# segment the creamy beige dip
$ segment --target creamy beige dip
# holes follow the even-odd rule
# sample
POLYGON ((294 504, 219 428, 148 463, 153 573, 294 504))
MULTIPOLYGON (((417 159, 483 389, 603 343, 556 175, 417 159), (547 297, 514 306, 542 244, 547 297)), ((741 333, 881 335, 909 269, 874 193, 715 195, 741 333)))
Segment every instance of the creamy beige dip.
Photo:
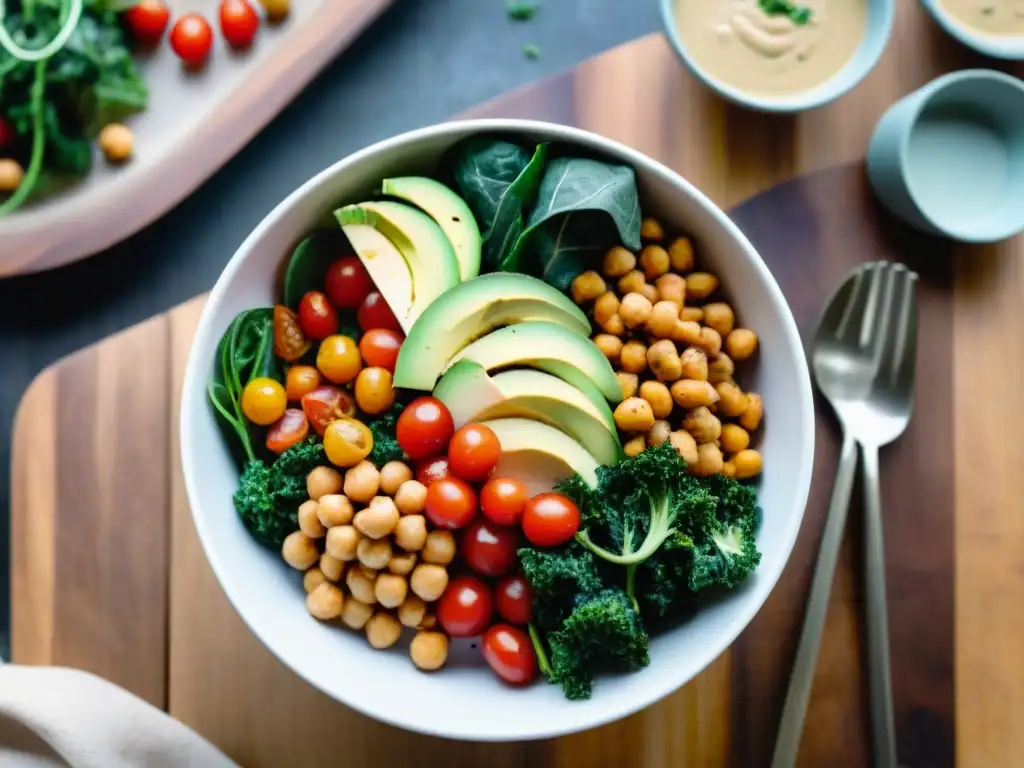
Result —
POLYGON ((809 20, 800 25, 785 15, 768 15, 757 0, 676 0, 676 31, 696 65, 711 77, 735 88, 755 94, 785 95, 808 90, 823 83, 838 72, 853 56, 865 33, 867 22, 867 0, 794 0, 795 6, 810 10, 809 20))
POLYGON ((942 0, 942 6, 951 16, 964 25, 986 33, 1000 35, 1024 35, 1024 0, 942 0))

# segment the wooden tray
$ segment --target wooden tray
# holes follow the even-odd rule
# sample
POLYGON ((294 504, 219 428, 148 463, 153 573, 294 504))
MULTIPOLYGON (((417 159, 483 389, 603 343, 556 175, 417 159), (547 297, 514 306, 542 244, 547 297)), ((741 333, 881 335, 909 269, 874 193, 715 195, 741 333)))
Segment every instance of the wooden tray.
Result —
MULTIPOLYGON (((904 259, 922 272, 918 409, 907 436, 881 456, 900 763, 906 766, 1010 766, 1024 753, 1024 734, 1017 723, 1024 706, 1024 615, 1018 609, 1024 590, 1024 530, 1019 512, 1019 468, 1024 465, 1024 413, 1014 407, 1024 354, 1020 328, 1024 327, 1024 239, 961 253, 904 229, 874 208, 858 165, 872 125, 888 103, 935 74, 958 53, 933 37, 916 4, 901 4, 894 48, 868 82, 841 103, 791 120, 744 113, 713 99, 682 71, 659 35, 645 38, 474 112, 475 116, 537 117, 578 125, 627 142, 676 168, 731 210, 777 276, 805 336, 826 294, 853 263, 874 258, 904 259)), ((767 765, 835 466, 837 434, 826 408, 820 407, 815 478, 804 527, 788 567, 764 609, 734 646, 684 689, 631 718, 584 734, 532 744, 483 745, 448 742, 397 731, 332 702, 281 666, 246 629, 218 587, 195 537, 181 481, 176 441, 178 390, 203 297, 59 362, 38 376, 21 404, 15 427, 12 475, 15 662, 83 666, 124 685, 191 725, 245 766, 314 765, 342 760, 358 768, 385 763, 466 766, 646 766, 662 768, 767 765)), ((800 761, 804 766, 866 766, 868 735, 860 646, 859 517, 855 507, 836 583, 800 761)))
MULTIPOLYGON (((184 70, 165 39, 153 53, 143 58, 142 66, 150 92, 150 108, 128 121, 136 134, 136 155, 123 167, 108 166, 97 153, 92 173, 68 190, 0 219, 0 278, 54 268, 93 254, 131 235, 176 205, 225 163, 309 83, 314 76, 353 41, 393 0, 296 0, 288 19, 277 25, 263 24, 251 49, 236 55, 217 34, 209 64, 197 75, 184 70)), ((199 4, 194 0, 168 0, 174 18, 190 10, 215 8, 215 3, 199 4)))

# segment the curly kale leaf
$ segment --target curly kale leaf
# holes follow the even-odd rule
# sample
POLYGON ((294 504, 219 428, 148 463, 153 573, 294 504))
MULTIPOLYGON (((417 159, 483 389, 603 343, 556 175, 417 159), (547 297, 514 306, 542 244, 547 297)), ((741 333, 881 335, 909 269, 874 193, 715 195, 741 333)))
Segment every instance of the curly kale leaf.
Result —
POLYGON ((375 419, 369 420, 366 423, 371 432, 373 439, 373 447, 367 458, 378 468, 389 461, 400 460, 405 454, 397 442, 396 431, 397 422, 403 408, 401 404, 395 403, 391 408, 375 419))
POLYGON ((521 568, 534 593, 533 608, 533 619, 537 626, 545 630, 555 629, 570 612, 578 595, 596 593, 603 588, 592 554, 577 543, 571 542, 565 546, 555 549, 522 548, 518 552, 521 568))

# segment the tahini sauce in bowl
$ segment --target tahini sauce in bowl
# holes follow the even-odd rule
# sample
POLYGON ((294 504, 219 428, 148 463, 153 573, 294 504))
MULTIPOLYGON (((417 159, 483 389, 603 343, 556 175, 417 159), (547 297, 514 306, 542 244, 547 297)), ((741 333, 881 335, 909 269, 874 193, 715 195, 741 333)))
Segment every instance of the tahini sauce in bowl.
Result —
POLYGON ((940 4, 943 9, 958 22, 976 31, 993 35, 1024 36, 1024 0, 941 0, 940 4))
POLYGON ((867 28, 868 0, 799 0, 789 3, 760 0, 675 0, 675 30, 693 61, 707 76, 742 91, 765 96, 784 96, 810 90, 828 81, 851 60, 861 43, 867 28), (765 10, 787 8, 792 12, 765 10))

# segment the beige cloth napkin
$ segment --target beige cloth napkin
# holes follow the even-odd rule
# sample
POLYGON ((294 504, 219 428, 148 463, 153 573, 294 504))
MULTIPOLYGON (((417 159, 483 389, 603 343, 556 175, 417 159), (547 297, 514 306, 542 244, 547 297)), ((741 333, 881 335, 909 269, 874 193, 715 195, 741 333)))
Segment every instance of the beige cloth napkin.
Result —
POLYGON ((235 764, 199 735, 161 711, 124 690, 89 673, 65 668, 16 666, 0 662, 0 768, 237 768, 235 764))

